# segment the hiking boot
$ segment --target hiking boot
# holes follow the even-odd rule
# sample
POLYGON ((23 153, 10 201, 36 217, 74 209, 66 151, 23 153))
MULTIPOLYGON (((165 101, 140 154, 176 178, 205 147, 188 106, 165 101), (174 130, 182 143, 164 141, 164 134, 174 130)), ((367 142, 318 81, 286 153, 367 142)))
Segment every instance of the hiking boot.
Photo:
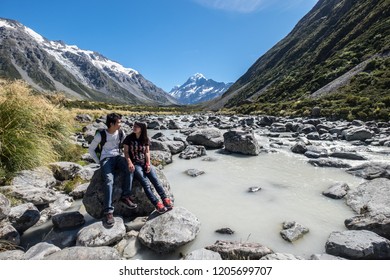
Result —
POLYGON ((135 204, 135 203, 131 201, 130 197, 123 197, 122 199, 121 197, 121 202, 123 205, 129 209, 133 209, 137 208, 137 204, 135 204))
POLYGON ((106 215, 105 213, 104 221, 105 225, 109 226, 107 227, 112 227, 114 225, 115 221, 114 216, 113 218, 113 213, 107 213, 106 215))
POLYGON ((172 201, 168 198, 164 198, 163 201, 164 206, 168 209, 166 210, 171 210, 173 207, 172 201))
POLYGON ((158 201, 160 202, 157 202, 156 206, 154 207, 156 207, 156 211, 161 214, 162 213, 166 212, 167 210, 164 206, 162 202, 158 201))

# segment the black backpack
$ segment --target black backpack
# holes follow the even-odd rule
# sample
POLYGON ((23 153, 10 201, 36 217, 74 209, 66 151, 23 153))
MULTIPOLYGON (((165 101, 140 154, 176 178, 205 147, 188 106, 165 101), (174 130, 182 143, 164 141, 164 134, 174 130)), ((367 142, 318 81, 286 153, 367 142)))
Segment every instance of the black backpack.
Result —
MULTIPOLYGON (((100 129, 98 130, 97 130, 95 135, 98 133, 100 133, 101 137, 101 141, 100 142, 97 146, 95 150, 95 152, 99 159, 100 159, 101 154, 103 147, 105 144, 107 140, 106 130, 104 129, 100 129)), ((119 132, 119 138, 120 142, 119 145, 119 149, 121 149, 123 148, 123 144, 122 142, 124 137, 124 133, 123 130, 119 129, 118 134, 119 132)))

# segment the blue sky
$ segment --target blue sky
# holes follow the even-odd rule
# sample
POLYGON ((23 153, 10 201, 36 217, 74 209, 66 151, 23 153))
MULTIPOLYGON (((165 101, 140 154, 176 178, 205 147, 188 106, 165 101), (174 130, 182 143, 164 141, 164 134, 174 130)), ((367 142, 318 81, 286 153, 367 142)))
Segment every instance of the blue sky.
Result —
POLYGON ((15 19, 39 33, 50 40, 62 40, 71 45, 76 45, 80 48, 99 52, 108 58, 118 62, 123 65, 137 70, 146 78, 168 92, 173 86, 184 83, 188 77, 198 72, 217 81, 234 82, 264 53, 289 33, 298 21, 316 4, 317 0, 110 0, 70 0, 64 1, 32 0, 1 0, 0 17, 15 19))

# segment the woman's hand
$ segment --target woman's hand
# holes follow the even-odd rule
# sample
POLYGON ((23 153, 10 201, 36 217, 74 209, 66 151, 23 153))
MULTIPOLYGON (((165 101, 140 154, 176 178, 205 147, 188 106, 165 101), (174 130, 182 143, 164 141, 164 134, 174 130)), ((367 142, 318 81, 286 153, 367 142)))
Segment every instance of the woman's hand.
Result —
POLYGON ((135 165, 134 167, 133 163, 128 163, 128 167, 130 172, 133 173, 135 170, 135 165))
POLYGON ((145 167, 146 174, 147 172, 148 174, 151 170, 151 166, 147 164, 145 167))

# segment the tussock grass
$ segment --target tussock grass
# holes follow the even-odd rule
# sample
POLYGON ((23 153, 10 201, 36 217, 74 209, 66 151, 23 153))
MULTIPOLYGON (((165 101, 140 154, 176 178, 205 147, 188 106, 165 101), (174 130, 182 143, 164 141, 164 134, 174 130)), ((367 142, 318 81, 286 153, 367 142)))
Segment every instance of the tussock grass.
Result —
POLYGON ((70 146, 69 137, 73 124, 73 120, 67 112, 59 105, 55 105, 42 95, 36 95, 26 83, 21 81, 0 82, 0 174, 2 169, 5 176, 9 176, 18 171, 44 165, 60 159, 62 155, 66 154, 70 146))
POLYGON ((24 249, 20 246, 16 245, 11 242, 4 240, 0 240, 0 252, 3 252, 13 250, 20 250, 24 251, 24 249))

